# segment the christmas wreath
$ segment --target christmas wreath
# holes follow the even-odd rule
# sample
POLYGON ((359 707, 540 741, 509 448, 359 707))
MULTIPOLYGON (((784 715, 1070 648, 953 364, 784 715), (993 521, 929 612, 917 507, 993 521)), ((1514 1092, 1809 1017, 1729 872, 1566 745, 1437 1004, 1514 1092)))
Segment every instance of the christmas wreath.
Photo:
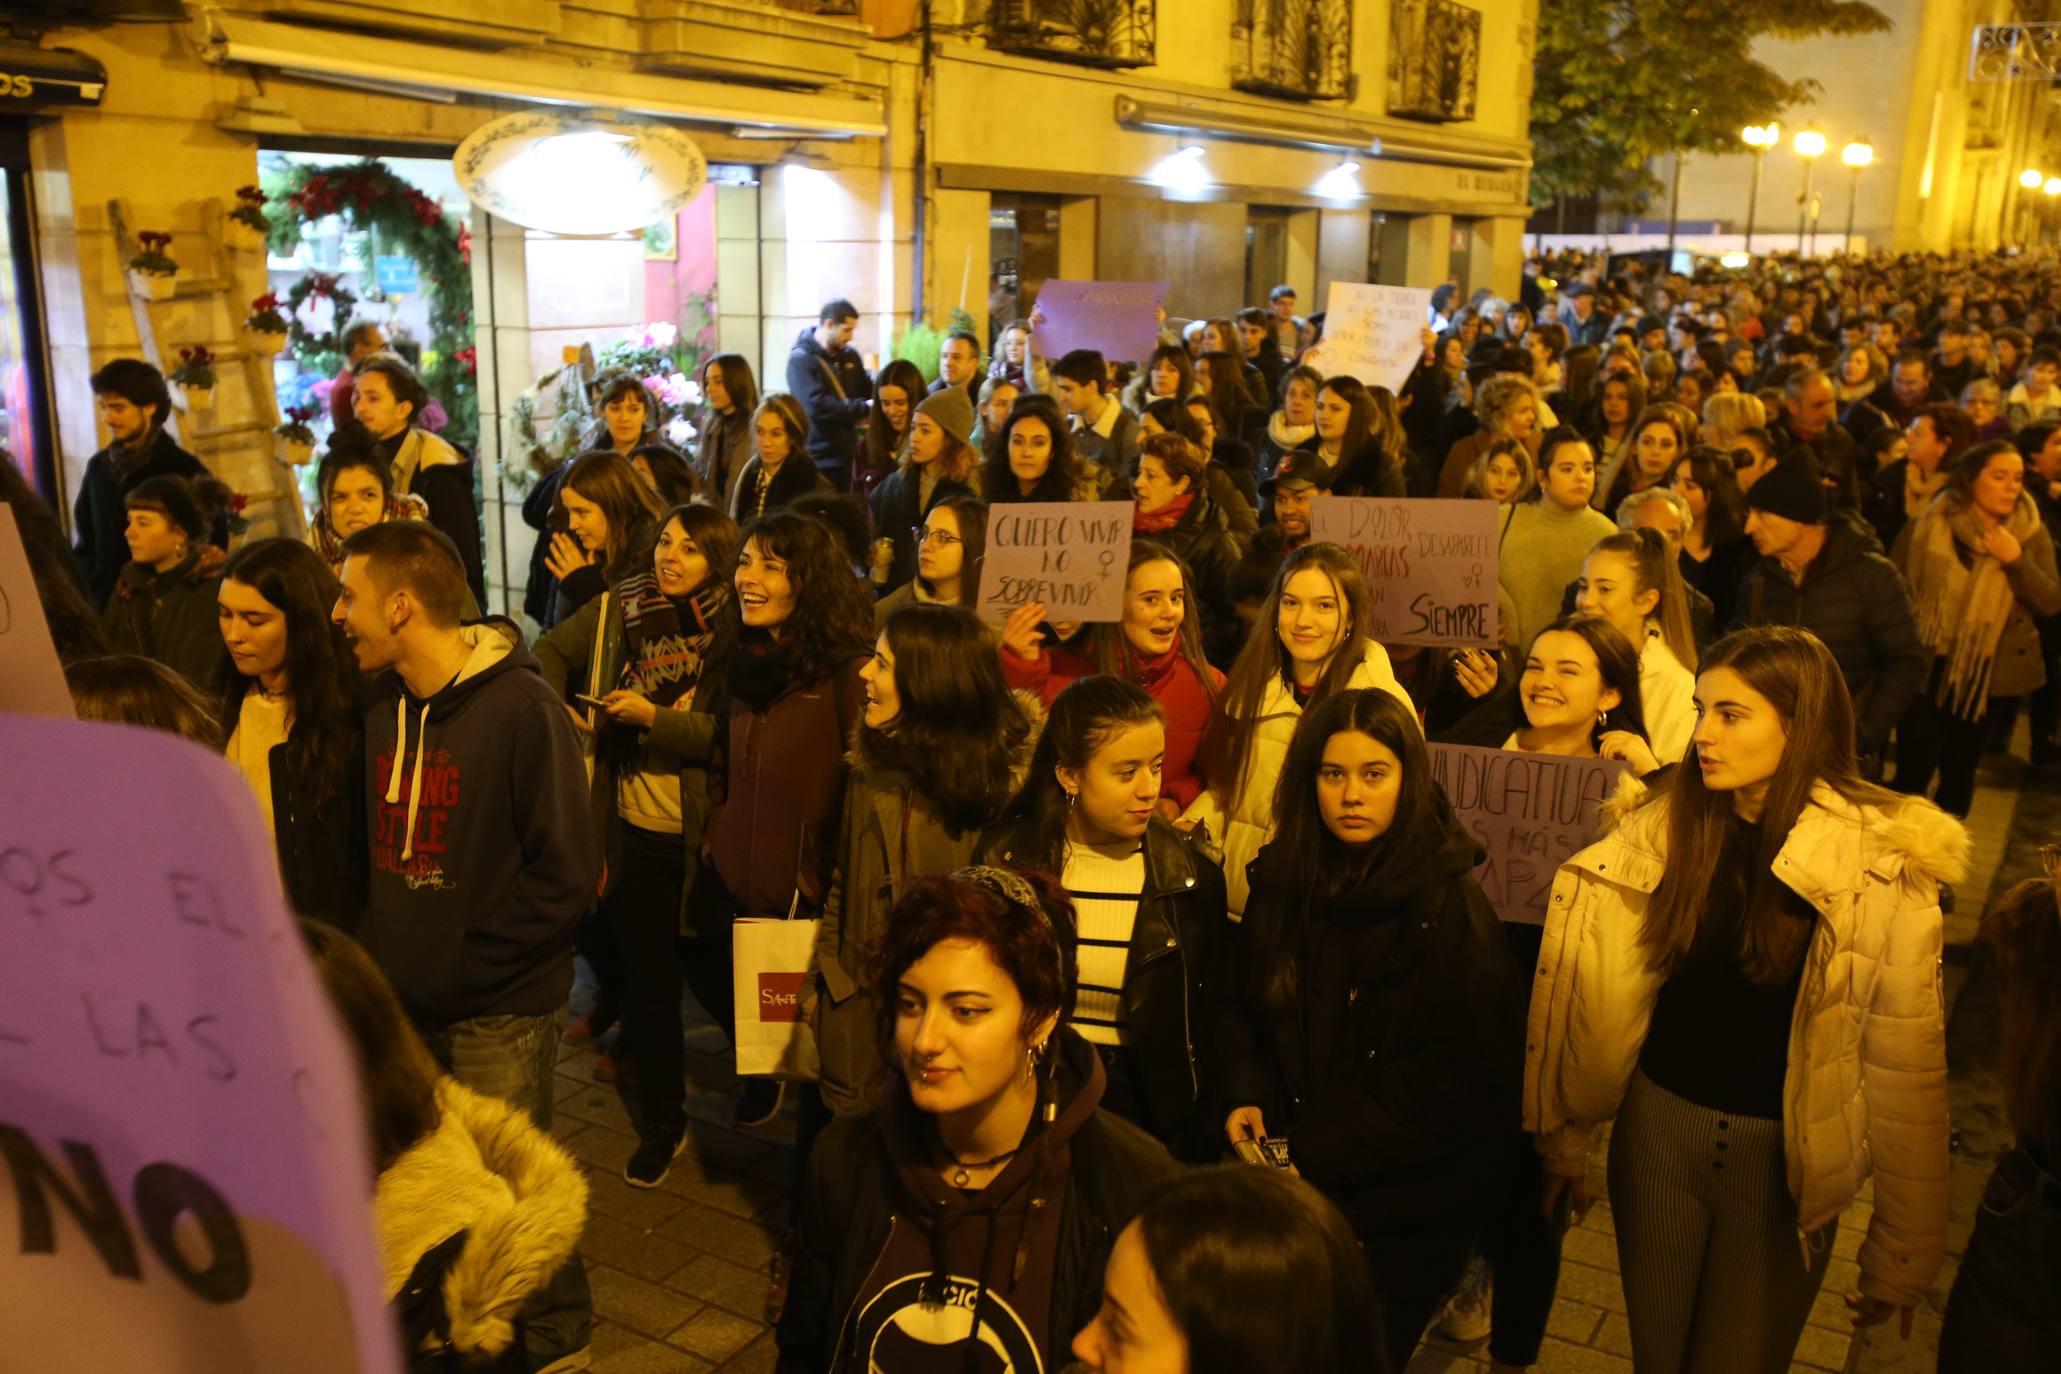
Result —
POLYGON ((348 321, 357 301, 356 295, 342 286, 337 275, 310 271, 291 286, 283 299, 288 326, 288 347, 293 357, 309 370, 321 375, 332 375, 341 365, 343 351, 337 329, 348 321), (333 309, 330 329, 318 334, 309 330, 302 315, 303 307, 312 299, 329 301, 333 309))
MULTIPOLYGON (((331 215, 340 216, 351 229, 369 234, 373 253, 405 254, 416 263, 428 297, 430 338, 421 355, 421 376, 451 418, 444 436, 470 449, 477 441, 478 415, 469 232, 462 222, 446 214, 438 202, 373 159, 327 166, 294 164, 266 181, 269 246, 276 255, 292 254, 308 226, 331 215)), ((332 336, 305 336, 296 316, 288 347, 305 368, 325 375, 341 366, 341 350, 332 336)), ((335 303, 339 327, 357 298, 330 278, 326 293, 335 303)), ((286 299, 295 309, 307 296, 296 298, 297 283, 286 299)))

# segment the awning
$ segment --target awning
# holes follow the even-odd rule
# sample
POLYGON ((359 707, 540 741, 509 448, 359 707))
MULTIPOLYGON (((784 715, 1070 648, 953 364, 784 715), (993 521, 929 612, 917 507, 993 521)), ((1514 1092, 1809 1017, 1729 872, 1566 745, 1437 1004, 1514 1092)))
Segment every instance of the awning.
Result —
POLYGON ((208 12, 200 22, 201 55, 212 63, 244 63, 283 71, 374 82, 397 91, 456 93, 585 109, 600 108, 659 118, 691 121, 778 133, 884 137, 887 129, 881 102, 857 97, 798 93, 745 85, 643 75, 616 68, 456 49, 386 37, 338 33, 208 12))
POLYGON ((99 62, 85 55, 62 49, 41 49, 32 44, 0 41, 0 113, 36 110, 54 107, 99 106, 107 82, 106 71, 99 62))

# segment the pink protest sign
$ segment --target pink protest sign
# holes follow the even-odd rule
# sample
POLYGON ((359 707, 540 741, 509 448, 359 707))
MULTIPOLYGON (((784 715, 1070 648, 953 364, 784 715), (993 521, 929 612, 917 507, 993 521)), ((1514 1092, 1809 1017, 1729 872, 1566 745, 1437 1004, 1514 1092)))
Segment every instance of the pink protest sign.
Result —
POLYGON ((1312 504, 1312 539, 1346 546, 1359 563, 1368 584, 1372 637, 1382 642, 1439 646, 1498 645, 1497 600, 1499 566, 1498 521, 1504 509, 1489 501, 1322 496, 1312 504))
POLYGON ((1092 349, 1101 352, 1108 363, 1146 360, 1157 343, 1158 314, 1170 289, 1169 281, 1081 281, 1049 278, 1039 287, 1035 304, 1039 319, 1033 344, 1038 354, 1054 361, 1075 349, 1092 349))
POLYGON ((372 1242, 372 1172, 356 1075, 346 1043, 282 900, 273 852, 246 784, 219 756, 165 734, 121 726, 0 715, 0 751, 14 784, 0 790, 0 1172, 0 1291, 7 1295, 0 1370, 179 1369, 397 1374, 401 1363, 372 1242))
POLYGON ((1426 745, 1433 775, 1463 825, 1479 841, 1486 854, 1473 873, 1501 920, 1542 926, 1553 880, 1561 864, 1600 837, 1600 804, 1614 792, 1630 766, 1622 761, 1571 757, 1438 743, 1426 745))
POLYGON ((0 711, 71 718, 75 713, 12 509, 0 503, 0 711))

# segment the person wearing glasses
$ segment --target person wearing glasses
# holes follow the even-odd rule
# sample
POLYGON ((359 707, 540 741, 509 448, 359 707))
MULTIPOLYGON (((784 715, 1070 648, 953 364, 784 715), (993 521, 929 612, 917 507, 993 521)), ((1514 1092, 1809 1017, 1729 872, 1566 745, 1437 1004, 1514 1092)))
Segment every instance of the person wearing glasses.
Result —
POLYGON ((926 396, 917 406, 904 438, 897 469, 879 482, 868 497, 875 529, 881 533, 874 546, 874 594, 890 594, 918 575, 918 535, 931 509, 953 497, 978 495, 974 474, 980 457, 969 442, 975 419, 973 405, 961 387, 948 387, 926 396))
POLYGON ((875 604, 876 628, 884 629, 888 618, 902 606, 921 603, 974 607, 978 600, 987 521, 988 505, 975 497, 959 493, 934 502, 921 524, 908 530, 904 537, 916 551, 916 574, 875 604))

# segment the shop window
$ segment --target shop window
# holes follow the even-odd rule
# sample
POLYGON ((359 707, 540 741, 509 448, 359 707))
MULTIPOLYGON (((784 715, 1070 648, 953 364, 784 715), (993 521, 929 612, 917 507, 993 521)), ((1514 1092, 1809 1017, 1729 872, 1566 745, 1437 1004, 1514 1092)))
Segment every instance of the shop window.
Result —
POLYGON ((993 0, 987 23, 989 44, 995 48, 1033 56, 1113 68, 1149 66, 1155 62, 1156 24, 1154 0, 993 0))
POLYGON ((1350 99, 1355 92, 1351 65, 1353 12, 1351 0, 1237 0, 1231 30, 1233 85, 1239 89, 1298 99, 1350 99))

